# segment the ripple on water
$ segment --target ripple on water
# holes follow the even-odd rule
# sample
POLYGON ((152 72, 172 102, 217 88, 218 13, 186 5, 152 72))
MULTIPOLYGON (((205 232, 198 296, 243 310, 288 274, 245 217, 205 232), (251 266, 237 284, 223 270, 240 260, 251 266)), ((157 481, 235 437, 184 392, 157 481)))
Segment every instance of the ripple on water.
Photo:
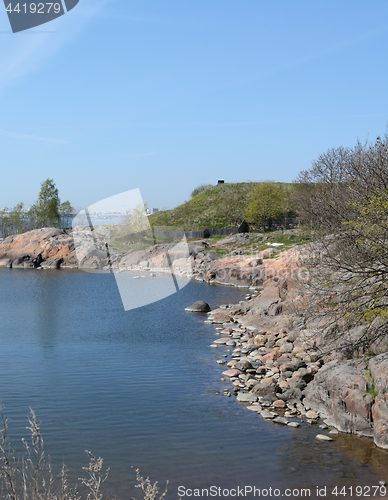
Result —
POLYGON ((0 364, 1 398, 7 416, 11 417, 11 434, 18 446, 20 436, 25 436, 29 405, 35 409, 42 426, 46 446, 56 466, 66 459, 72 479, 77 479, 85 462, 85 448, 103 457, 111 471, 109 483, 117 498, 129 498, 139 493, 133 488, 135 475, 131 466, 140 467, 143 474, 160 481, 170 479, 171 498, 176 498, 177 485, 205 488, 215 484, 225 488, 248 484, 264 487, 314 487, 318 484, 372 484, 385 477, 388 466, 387 453, 374 447, 370 440, 340 435, 329 444, 315 440, 317 430, 303 425, 298 429, 280 427, 247 410, 234 399, 215 394, 232 385, 219 379, 224 368, 214 362, 225 354, 232 354, 223 347, 209 349, 215 333, 214 325, 202 323, 206 316, 184 312, 184 308, 196 300, 205 300, 213 308, 223 303, 237 302, 245 296, 244 290, 192 282, 179 293, 146 307, 124 312, 114 279, 110 274, 91 274, 68 270, 37 271, 0 269, 0 291, 2 302, 0 313, 0 333, 2 360, 0 364))

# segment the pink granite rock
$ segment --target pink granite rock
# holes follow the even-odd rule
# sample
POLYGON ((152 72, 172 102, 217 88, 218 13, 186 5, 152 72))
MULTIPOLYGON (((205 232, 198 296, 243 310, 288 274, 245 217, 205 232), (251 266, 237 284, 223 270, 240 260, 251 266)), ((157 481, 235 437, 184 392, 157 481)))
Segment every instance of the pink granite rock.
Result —
POLYGON ((242 373, 240 370, 236 369, 229 369, 223 372, 222 373, 223 376, 229 378, 236 377, 242 373))

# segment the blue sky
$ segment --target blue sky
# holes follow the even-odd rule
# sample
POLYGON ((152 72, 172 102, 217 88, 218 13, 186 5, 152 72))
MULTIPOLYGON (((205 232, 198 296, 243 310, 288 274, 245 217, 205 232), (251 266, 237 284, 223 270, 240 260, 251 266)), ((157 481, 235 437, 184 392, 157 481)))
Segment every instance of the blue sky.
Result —
POLYGON ((200 183, 233 182, 266 180, 291 181, 321 153, 332 147, 354 145, 357 139, 372 140, 386 132, 388 118, 388 1, 329 0, 80 0, 79 5, 67 14, 43 26, 17 34, 11 33, 5 9, 0 9, 0 159, 1 165, 0 206, 12 206, 23 200, 28 208, 37 198, 41 182, 49 177, 54 179, 62 201, 69 199, 74 206, 81 208, 123 191, 139 188, 145 201, 152 207, 172 208, 189 199, 191 191, 200 183))

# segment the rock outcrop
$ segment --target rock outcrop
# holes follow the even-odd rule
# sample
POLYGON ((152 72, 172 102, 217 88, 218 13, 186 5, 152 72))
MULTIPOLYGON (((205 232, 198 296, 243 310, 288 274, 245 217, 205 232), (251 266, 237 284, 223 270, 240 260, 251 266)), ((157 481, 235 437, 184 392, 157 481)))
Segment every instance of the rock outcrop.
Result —
POLYGON ((76 267, 78 264, 75 251, 73 238, 64 231, 59 229, 51 228, 43 228, 30 231, 24 234, 11 236, 5 239, 0 242, 0 265, 15 268, 37 268, 41 266, 57 268, 61 266, 76 267))
POLYGON ((377 393, 372 409, 372 414, 374 425, 374 441, 377 446, 388 449, 388 353, 384 353, 373 358, 369 362, 370 372, 373 383, 372 389, 377 393))
POLYGON ((373 396, 367 392, 367 362, 363 359, 355 359, 341 362, 335 361, 330 362, 320 369, 314 379, 304 391, 306 404, 320 413, 326 424, 331 425, 343 432, 373 437, 374 433, 372 421, 372 414, 373 396))
POLYGON ((140 251, 131 251, 130 247, 125 251, 121 252, 114 245, 112 241, 115 236, 111 228, 103 226, 95 226, 92 232, 89 227, 75 227, 69 234, 63 230, 54 228, 43 228, 12 236, 0 241, 0 266, 4 266, 16 268, 53 268, 66 267, 88 269, 106 269, 110 268, 121 270, 135 268, 148 269, 171 270, 177 274, 182 273, 191 275, 191 268, 189 264, 187 245, 176 243, 152 245, 147 249, 140 251))
POLYGON ((243 373, 231 377, 238 400, 249 402, 258 397, 260 404, 278 410, 274 405, 274 401, 283 401, 287 406, 285 415, 290 416, 297 412, 313 422, 318 416, 324 421, 324 425, 334 427, 340 431, 373 438, 377 446, 388 449, 388 352, 373 357, 364 353, 352 353, 355 359, 348 359, 349 352, 341 347, 341 343, 346 340, 345 344, 360 337, 363 327, 354 327, 334 336, 338 341, 329 340, 327 334, 333 331, 324 328, 325 321, 312 311, 311 297, 307 280, 301 263, 302 252, 292 249, 286 252, 274 255, 275 259, 262 259, 253 269, 250 264, 256 260, 253 256, 229 256, 214 263, 206 263, 206 269, 200 269, 196 276, 208 281, 222 281, 220 270, 225 269, 226 282, 232 282, 232 269, 237 269, 242 280, 235 279, 241 285, 250 286, 247 300, 233 306, 228 305, 209 313, 209 321, 223 326, 222 334, 227 334, 238 343, 227 366, 231 370, 237 369, 243 373), (259 268, 263 279, 259 286, 256 278, 259 268))

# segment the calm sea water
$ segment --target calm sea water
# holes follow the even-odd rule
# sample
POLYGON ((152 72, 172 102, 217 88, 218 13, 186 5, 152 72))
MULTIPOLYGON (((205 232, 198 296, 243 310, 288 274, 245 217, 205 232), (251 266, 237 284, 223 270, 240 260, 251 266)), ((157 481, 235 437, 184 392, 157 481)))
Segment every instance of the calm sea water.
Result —
POLYGON ((26 428, 29 406, 35 410, 40 421, 46 448, 56 469, 65 461, 73 481, 82 475, 81 467, 87 463, 86 448, 102 458, 111 471, 106 485, 110 494, 118 499, 141 498, 136 488, 134 467, 139 467, 142 473, 163 484, 166 479, 170 479, 168 499, 178 498, 177 487, 204 488, 214 485, 225 489, 248 485, 264 488, 311 488, 311 498, 315 498, 316 486, 327 486, 327 499, 333 486, 375 485, 380 480, 388 480, 388 453, 376 448, 368 439, 342 435, 329 444, 315 440, 318 429, 305 425, 298 429, 284 428, 263 420, 230 398, 214 393, 227 386, 220 379, 223 368, 214 363, 227 348, 211 349, 209 345, 215 337, 214 325, 203 324, 204 316, 184 312, 184 308, 195 300, 205 300, 213 307, 240 300, 245 294, 244 290, 192 282, 177 294, 143 308, 124 312, 113 275, 107 274, 91 274, 70 270, 19 270, 0 269, 0 396, 6 416, 10 418, 10 430, 15 448, 20 449, 20 438, 28 436, 26 428))

